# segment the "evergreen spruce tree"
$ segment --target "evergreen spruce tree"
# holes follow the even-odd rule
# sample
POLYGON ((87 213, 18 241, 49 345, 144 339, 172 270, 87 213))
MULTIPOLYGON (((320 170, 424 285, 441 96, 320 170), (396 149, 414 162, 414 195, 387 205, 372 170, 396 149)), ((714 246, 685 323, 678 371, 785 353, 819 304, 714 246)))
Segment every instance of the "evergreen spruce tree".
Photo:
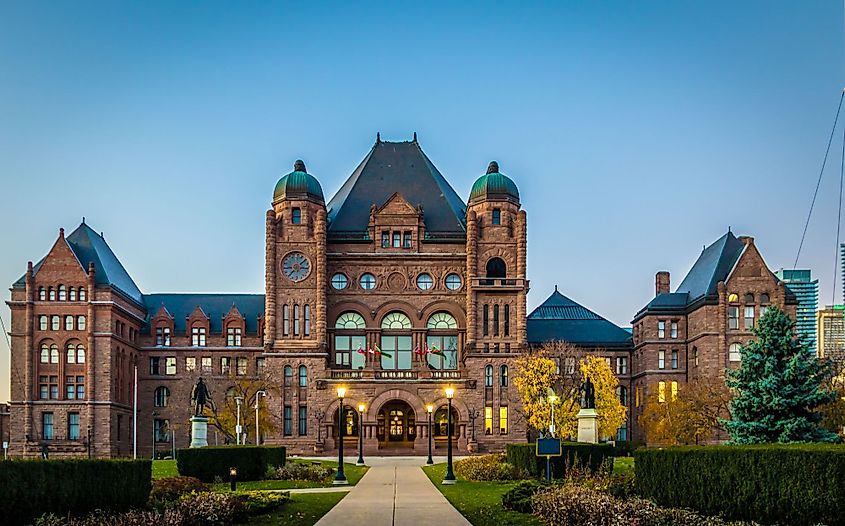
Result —
POLYGON ((740 444, 806 442, 837 442, 838 436, 819 425, 823 416, 816 408, 833 400, 836 394, 822 388, 823 383, 830 373, 830 365, 807 351, 806 347, 794 336, 794 321, 779 308, 772 306, 767 309, 754 330, 756 338, 741 348, 741 364, 738 369, 727 372, 726 385, 736 393, 730 405, 731 420, 724 423, 733 443, 740 444))

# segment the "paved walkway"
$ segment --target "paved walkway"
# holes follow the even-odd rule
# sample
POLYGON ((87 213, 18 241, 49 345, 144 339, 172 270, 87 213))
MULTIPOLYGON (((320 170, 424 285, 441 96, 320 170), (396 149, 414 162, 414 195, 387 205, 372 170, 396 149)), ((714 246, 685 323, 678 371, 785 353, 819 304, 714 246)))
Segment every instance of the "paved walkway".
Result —
POLYGON ((367 464, 371 467, 365 475, 341 501, 318 522, 317 526, 469 526, 469 522, 452 506, 431 482, 421 468, 425 461, 425 457, 381 457, 368 459, 367 464))

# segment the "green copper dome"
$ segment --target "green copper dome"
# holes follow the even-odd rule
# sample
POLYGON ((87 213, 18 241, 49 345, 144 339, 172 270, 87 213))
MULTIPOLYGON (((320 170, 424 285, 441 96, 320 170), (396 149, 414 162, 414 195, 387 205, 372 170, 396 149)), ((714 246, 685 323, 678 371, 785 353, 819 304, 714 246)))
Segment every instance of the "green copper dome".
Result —
POLYGON ((482 176, 473 184, 470 195, 470 203, 488 199, 497 199, 513 201, 519 204, 519 193, 516 184, 507 176, 499 172, 498 162, 492 161, 489 165, 486 174, 482 176))
POLYGON ((275 186, 273 202, 284 199, 312 199, 324 204, 324 198, 321 186, 317 179, 306 172, 306 169, 303 161, 297 160, 294 165, 294 171, 282 177, 275 186))

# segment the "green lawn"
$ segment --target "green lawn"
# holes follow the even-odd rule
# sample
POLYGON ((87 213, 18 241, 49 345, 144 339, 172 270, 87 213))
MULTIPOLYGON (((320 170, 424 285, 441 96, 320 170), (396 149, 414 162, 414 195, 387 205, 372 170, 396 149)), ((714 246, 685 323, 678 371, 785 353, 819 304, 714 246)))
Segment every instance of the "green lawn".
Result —
POLYGON ((153 460, 152 467, 152 478, 157 479, 169 477, 175 477, 179 475, 175 460, 153 460))
POLYGON ((441 491, 450 503, 475 526, 539 526, 543 524, 533 516, 503 509, 501 503, 501 496, 514 486, 517 482, 481 482, 467 481, 457 476, 458 484, 447 486, 441 485, 446 469, 446 464, 436 464, 422 468, 437 488, 441 491))
POLYGON ((614 460, 613 474, 626 474, 634 470, 634 457, 616 457, 614 460))
MULTIPOLYGON (((300 481, 288 480, 268 480, 239 482, 236 487, 240 490, 274 490, 325 487, 332 487, 333 475, 332 478, 325 482, 300 481)), ((368 469, 366 466, 361 467, 350 464, 344 463, 344 472, 350 485, 355 485, 361 479, 368 469)), ((219 491, 226 491, 230 488, 228 482, 221 484, 215 484, 211 485, 212 489, 219 491)), ((338 462, 325 460, 321 462, 322 466, 336 468, 338 462)), ((313 461, 296 459, 288 461, 309 464, 313 461)))
POLYGON ((283 524, 287 526, 309 526, 313 525, 345 496, 347 492, 331 492, 333 493, 303 494, 292 494, 291 499, 278 511, 268 514, 253 517, 247 524, 251 526, 266 526, 283 524))

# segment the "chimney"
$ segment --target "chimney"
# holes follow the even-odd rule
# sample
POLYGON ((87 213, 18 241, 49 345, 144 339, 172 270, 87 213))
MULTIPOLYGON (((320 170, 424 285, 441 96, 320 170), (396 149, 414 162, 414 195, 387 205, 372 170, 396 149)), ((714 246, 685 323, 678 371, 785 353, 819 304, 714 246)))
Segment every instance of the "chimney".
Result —
POLYGON ((754 238, 751 236, 739 236, 738 239, 740 241, 744 244, 747 245, 753 245, 754 243, 754 238))
POLYGON ((655 291, 657 295, 670 292, 670 273, 667 271, 660 271, 656 273, 655 280, 655 291))

